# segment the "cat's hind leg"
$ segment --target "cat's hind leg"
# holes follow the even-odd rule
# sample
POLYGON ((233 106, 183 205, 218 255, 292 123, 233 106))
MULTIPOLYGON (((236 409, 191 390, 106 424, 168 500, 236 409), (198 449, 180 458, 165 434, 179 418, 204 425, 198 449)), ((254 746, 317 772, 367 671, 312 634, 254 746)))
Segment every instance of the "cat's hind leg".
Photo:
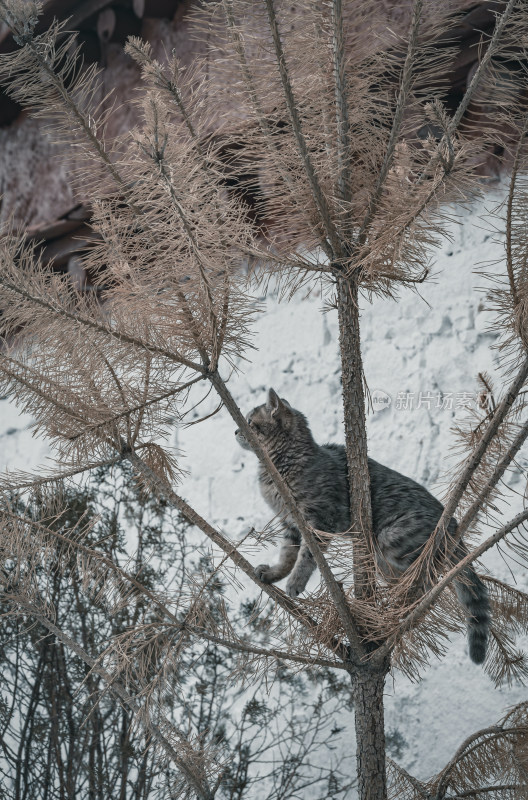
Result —
POLYGON ((299 535, 293 532, 288 531, 284 533, 284 540, 279 555, 279 559, 277 563, 272 565, 264 564, 259 565, 255 568, 255 572, 258 578, 263 582, 268 584, 276 582, 282 579, 288 575, 296 563, 298 556, 300 547, 299 540, 299 535))

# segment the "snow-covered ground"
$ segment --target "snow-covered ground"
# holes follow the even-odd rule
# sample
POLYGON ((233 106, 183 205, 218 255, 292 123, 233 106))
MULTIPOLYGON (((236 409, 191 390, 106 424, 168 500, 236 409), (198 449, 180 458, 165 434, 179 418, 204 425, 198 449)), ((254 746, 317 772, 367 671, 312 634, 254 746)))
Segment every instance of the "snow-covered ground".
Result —
MULTIPOLYGON (((362 337, 366 377, 377 407, 368 417, 369 453, 376 459, 420 481, 439 496, 442 492, 441 480, 449 469, 448 455, 454 438, 450 427, 468 404, 476 405, 478 372, 496 373, 495 335, 487 330, 491 317, 484 309, 483 279, 473 272, 482 262, 500 256, 501 246, 485 227, 481 217, 497 200, 490 196, 461 217, 463 224, 452 225, 452 239, 436 253, 435 279, 419 287, 419 294, 404 288, 398 302, 380 299, 362 302, 362 337)), ((337 315, 334 311, 322 313, 322 299, 316 293, 306 300, 302 292, 291 301, 279 303, 273 292, 265 299, 265 311, 256 321, 255 351, 249 353, 252 362, 241 362, 241 372, 230 379, 231 391, 245 412, 264 401, 267 388, 271 386, 307 415, 317 441, 343 441, 337 315)), ((400 763, 418 777, 427 777, 441 768, 468 734, 497 721, 507 707, 527 697, 527 689, 517 686, 496 689, 486 674, 469 660, 464 635, 455 636, 448 653, 441 661, 434 661, 420 682, 412 683, 398 673, 386 685, 387 728, 403 736, 400 763)), ((189 472, 180 490, 184 496, 202 515, 236 539, 250 527, 263 528, 271 516, 259 493, 256 480, 256 458, 236 445, 233 422, 224 410, 210 419, 189 428, 175 430, 172 444, 185 454, 184 465, 189 472)), ((42 461, 46 446, 29 438, 27 418, 19 417, 7 400, 0 401, 0 435, 5 466, 27 469, 42 461)), ((508 568, 497 553, 489 553, 484 563, 494 576, 511 580, 508 568)), ((528 590, 527 570, 516 566, 517 588, 528 590)), ((200 417, 215 409, 215 398, 211 398, 196 411, 200 417)), ((514 495, 507 514, 517 512, 521 500, 514 495)), ((256 554, 255 563, 264 560, 256 554)))

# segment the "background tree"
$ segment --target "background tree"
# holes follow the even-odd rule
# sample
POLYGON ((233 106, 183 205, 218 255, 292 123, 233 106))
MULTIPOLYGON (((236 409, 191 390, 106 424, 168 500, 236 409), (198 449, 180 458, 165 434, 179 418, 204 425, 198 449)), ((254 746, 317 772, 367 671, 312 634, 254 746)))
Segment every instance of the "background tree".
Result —
MULTIPOLYGON (((161 627, 129 630, 113 639, 98 659, 52 622, 50 589, 47 541, 52 528, 5 507, 6 566, 2 580, 5 599, 17 613, 26 612, 82 657, 128 708, 198 797, 214 797, 223 770, 217 755, 159 712, 167 665, 179 657, 187 637, 216 637, 216 643, 269 665, 282 660, 342 670, 350 675, 355 707, 359 797, 387 798, 382 688, 391 665, 413 674, 431 652, 441 652, 441 636, 461 623, 446 590, 463 568, 496 543, 507 541, 515 557, 525 557, 524 541, 515 532, 528 516, 525 509, 455 565, 445 525, 455 511, 463 513, 456 538, 467 532, 496 495, 499 483, 525 440, 523 389, 528 373, 524 342, 524 209, 518 181, 524 170, 524 2, 502 3, 493 34, 459 106, 451 111, 442 104, 442 81, 455 55, 448 46, 440 53, 429 43, 451 24, 443 10, 416 0, 407 40, 374 57, 348 26, 339 0, 324 8, 308 2, 301 4, 303 24, 288 24, 289 7, 266 0, 260 8, 270 32, 266 47, 241 26, 246 4, 225 0, 199 11, 204 32, 213 32, 217 57, 240 68, 240 80, 199 92, 200 65, 182 75, 175 60, 162 66, 142 41, 131 39, 127 50, 141 64, 147 90, 140 100, 143 124, 121 140, 104 135, 112 105, 95 105, 97 72, 77 64, 73 43, 58 26, 37 37, 34 5, 0 0, 0 8, 22 49, 3 60, 2 79, 16 101, 28 105, 80 152, 80 178, 93 194, 93 226, 101 241, 84 256, 98 291, 89 297, 37 261, 34 250, 7 230, 2 243, 2 334, 8 346, 0 360, 3 384, 58 448, 58 470, 40 477, 9 475, 4 488, 23 493, 112 462, 129 461, 142 485, 200 529, 234 566, 244 571, 280 609, 264 648, 240 639, 225 609, 217 617, 204 611, 202 583, 190 582, 161 627), (466 447, 440 522, 420 557, 394 587, 377 582, 371 524, 358 292, 394 294, 398 286, 426 280, 431 248, 445 232, 448 203, 468 200, 477 190, 475 156, 496 144, 512 153, 514 168, 506 214, 508 285, 497 295, 511 335, 506 343, 505 374, 512 371, 506 391, 462 434, 466 447), (249 260, 280 274, 288 291, 317 279, 327 287, 339 314, 344 410, 351 497, 351 535, 334 544, 344 551, 347 574, 338 582, 319 546, 317 533, 304 521, 289 490, 247 424, 223 377, 248 345, 254 310, 241 266, 249 260), (258 580, 240 545, 215 529, 175 492, 179 462, 161 443, 171 421, 184 417, 189 389, 198 385, 215 391, 269 473, 318 564, 324 582, 319 593, 297 602, 258 580), (247 142, 233 157, 246 173, 241 193, 230 191, 223 155, 231 137, 228 119, 220 139, 211 136, 208 120, 225 106, 226 92, 239 93, 247 114, 247 142), (489 113, 478 142, 466 139, 462 122, 473 98, 486 87, 497 114, 489 113), (256 232, 245 202, 250 192, 267 224, 256 232), (168 620, 179 638, 167 641, 168 620), (419 596, 424 581, 433 588, 419 596), (148 652, 148 664, 135 656, 148 652)), ((522 793, 526 788, 523 752, 526 730, 525 708, 521 705, 491 733, 480 732, 428 786, 392 767, 398 789, 414 797, 522 793)), ((525 662, 513 649, 512 636, 526 627, 526 596, 494 580, 494 645, 486 666, 497 678, 523 677, 525 662)), ((83 587, 99 586, 115 612, 140 591, 161 611, 167 605, 134 577, 74 536, 67 536, 66 555, 79 551, 83 587)), ((373 3, 353 3, 354 14, 373 14, 373 3)))
MULTIPOLYGON (((103 679, 43 626, 20 614, 11 616, 9 606, 2 603, 6 616, 1 635, 1 654, 2 786, 5 797, 18 799, 30 796, 46 798, 158 798, 173 797, 179 776, 170 763, 162 767, 134 724, 129 710, 116 703, 103 679)), ((199 738, 201 748, 221 748, 224 764, 215 794, 231 800, 258 794, 275 798, 300 797, 307 783, 320 798, 346 796, 350 786, 332 754, 339 734, 331 697, 342 697, 343 683, 326 677, 326 670, 296 674, 285 665, 279 671, 273 697, 251 685, 246 688, 228 679, 237 666, 232 654, 213 640, 190 642, 168 668, 164 690, 155 698, 161 714, 199 738), (301 708, 294 700, 300 694, 305 699, 301 708)), ((57 496, 40 495, 31 506, 18 508, 18 513, 37 519, 54 516, 49 528, 56 532, 86 530, 82 542, 86 548, 96 545, 100 554, 116 565, 126 565, 148 591, 175 599, 191 580, 203 585, 202 602, 212 616, 223 597, 224 585, 202 545, 188 542, 188 525, 162 503, 134 492, 130 469, 124 468, 112 475, 108 469, 99 469, 86 486, 65 488, 60 502, 65 510, 56 518, 57 496)), ((74 554, 65 564, 61 540, 49 545, 48 573, 39 575, 40 584, 51 576, 50 596, 56 625, 93 657, 103 651, 109 639, 126 640, 144 676, 154 677, 159 664, 150 662, 149 637, 163 623, 156 608, 139 592, 110 617, 100 585, 87 592, 74 554)), ((265 645, 269 614, 255 617, 253 603, 245 602, 231 619, 233 626, 252 629, 253 639, 265 645)), ((169 648, 171 633, 165 629, 169 648)))

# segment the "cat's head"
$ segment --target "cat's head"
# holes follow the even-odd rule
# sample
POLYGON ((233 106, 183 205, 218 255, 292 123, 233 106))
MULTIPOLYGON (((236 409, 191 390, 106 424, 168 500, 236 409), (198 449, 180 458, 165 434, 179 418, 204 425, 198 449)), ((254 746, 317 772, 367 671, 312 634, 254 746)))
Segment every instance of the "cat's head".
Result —
MULTIPOLYGON (((275 448, 278 444, 300 439, 308 441, 312 439, 306 419, 302 413, 292 408, 288 401, 278 396, 274 389, 269 388, 267 402, 253 409, 246 417, 248 424, 262 444, 269 450, 275 448)), ((244 449, 251 449, 242 432, 238 429, 235 433, 238 442, 244 449)))

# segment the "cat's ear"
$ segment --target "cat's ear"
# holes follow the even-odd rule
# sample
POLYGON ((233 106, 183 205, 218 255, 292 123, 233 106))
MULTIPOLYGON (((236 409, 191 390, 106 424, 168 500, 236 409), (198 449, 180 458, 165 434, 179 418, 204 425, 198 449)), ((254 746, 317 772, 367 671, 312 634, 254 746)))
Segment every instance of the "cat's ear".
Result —
POLYGON ((292 408, 288 404, 279 397, 273 388, 270 388, 268 392, 268 397, 266 406, 272 417, 278 416, 288 408, 292 408))

